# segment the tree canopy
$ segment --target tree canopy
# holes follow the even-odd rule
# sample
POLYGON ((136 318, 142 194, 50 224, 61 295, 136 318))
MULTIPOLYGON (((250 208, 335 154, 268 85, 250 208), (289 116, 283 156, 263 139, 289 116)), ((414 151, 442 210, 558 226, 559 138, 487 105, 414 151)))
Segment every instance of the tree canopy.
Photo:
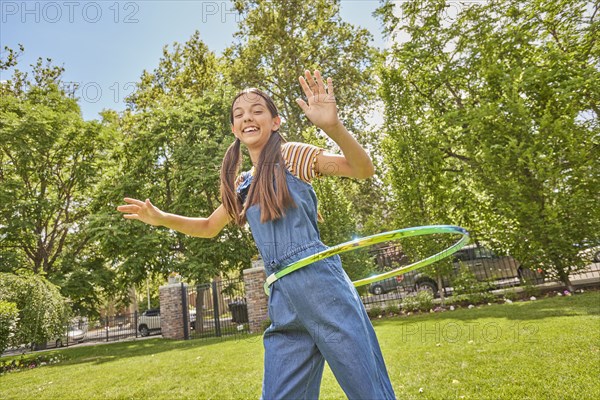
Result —
POLYGON ((538 1, 494 0, 467 8, 453 21, 444 20, 446 1, 429 0, 404 3, 402 13, 395 13, 390 2, 378 10, 390 33, 404 32, 409 39, 392 47, 381 67, 381 93, 386 105, 387 136, 384 148, 390 171, 387 176, 393 189, 399 218, 416 219, 422 223, 452 221, 463 224, 497 249, 509 251, 528 267, 540 267, 568 283, 568 272, 586 265, 577 252, 587 243, 599 243, 600 221, 597 192, 600 169, 598 110, 600 74, 597 61, 600 50, 597 41, 598 21, 594 20, 599 5, 577 0, 556 2, 538 1))

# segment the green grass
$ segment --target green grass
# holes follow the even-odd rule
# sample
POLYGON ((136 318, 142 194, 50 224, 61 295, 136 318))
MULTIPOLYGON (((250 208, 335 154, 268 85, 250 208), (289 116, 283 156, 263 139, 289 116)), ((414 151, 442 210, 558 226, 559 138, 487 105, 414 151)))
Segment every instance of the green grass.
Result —
MULTIPOLYGON (((600 292, 595 291, 568 297, 553 297, 530 302, 520 302, 375 321, 375 326, 397 396, 404 399, 592 399, 600 397, 600 292)), ((0 399, 163 398, 238 399, 255 399, 260 396, 263 349, 260 335, 253 335, 243 339, 220 341, 173 341, 158 339, 65 349, 60 351, 67 359, 63 362, 26 371, 9 373, 0 377, 0 399)), ((341 399, 346 398, 328 368, 324 376, 321 397, 325 399, 341 399)))

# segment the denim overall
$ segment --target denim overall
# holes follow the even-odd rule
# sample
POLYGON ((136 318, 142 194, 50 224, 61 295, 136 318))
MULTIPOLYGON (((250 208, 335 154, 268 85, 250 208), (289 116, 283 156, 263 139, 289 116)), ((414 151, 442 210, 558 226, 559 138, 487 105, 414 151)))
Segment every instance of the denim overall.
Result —
MULTIPOLYGON (((274 282, 270 287, 268 311, 271 322, 263 337, 265 351, 262 399, 318 399, 325 359, 341 387, 349 399, 396 399, 373 328, 358 294, 342 267, 340 258, 336 255, 302 268, 274 282)), ((267 276, 302 258, 328 248, 321 242, 317 224, 317 198, 311 185, 302 181, 286 170, 288 188, 297 207, 288 208, 284 217, 278 220, 260 223, 260 209, 258 204, 249 207, 246 215, 254 239, 264 261, 267 276)), ((242 182, 236 191, 245 199, 252 177, 250 173, 244 173, 242 182)))

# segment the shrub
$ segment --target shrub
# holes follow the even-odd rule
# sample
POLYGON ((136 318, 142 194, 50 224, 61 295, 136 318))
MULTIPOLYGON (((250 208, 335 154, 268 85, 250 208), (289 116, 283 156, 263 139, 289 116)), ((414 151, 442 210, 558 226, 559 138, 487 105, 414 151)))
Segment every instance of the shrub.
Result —
POLYGON ((525 294, 526 298, 531 298, 529 297, 534 296, 536 297, 540 296, 541 292, 540 288, 531 284, 532 283, 526 283, 523 287, 523 293, 525 294))
POLYGON ((520 297, 514 289, 512 289, 504 292, 503 297, 508 300, 515 301, 520 297))
POLYGON ((9 345, 15 333, 18 320, 18 311, 17 307, 15 303, 0 300, 0 354, 4 352, 9 345))
POLYGON ((493 293, 485 291, 487 292, 479 292, 468 294, 465 295, 467 301, 471 304, 481 304, 485 303, 494 302, 498 299, 496 297, 493 293))
POLYGON ((482 282, 478 281, 473 272, 463 265, 460 269, 459 272, 453 281, 453 297, 460 296, 460 303, 466 302, 470 304, 477 304, 491 302, 496 300, 496 296, 488 291, 492 288, 489 282, 482 282))
POLYGON ((64 360, 65 356, 61 354, 44 354, 40 355, 36 355, 32 357, 26 357, 22 356, 18 359, 14 359, 9 361, 0 361, 0 376, 10 372, 16 372, 58 363, 64 360))
POLYGON ((14 333, 10 341, 10 345, 33 344, 31 343, 44 344, 50 340, 63 334, 68 317, 68 309, 66 301, 59 292, 59 288, 44 278, 36 275, 26 276, 21 276, 9 273, 0 273, 0 301, 8 302, 15 304, 19 314, 14 333))
POLYGON ((377 306, 375 306, 366 311, 368 315, 371 318, 375 318, 381 315, 383 311, 381 307, 377 306))
POLYGON ((429 311, 433 306, 433 294, 428 291, 419 291, 416 295, 408 296, 403 299, 401 306, 404 311, 429 311))
POLYGON ((394 314, 398 314, 400 310, 400 307, 397 305, 393 304, 385 307, 385 313, 388 314, 392 315, 394 314))

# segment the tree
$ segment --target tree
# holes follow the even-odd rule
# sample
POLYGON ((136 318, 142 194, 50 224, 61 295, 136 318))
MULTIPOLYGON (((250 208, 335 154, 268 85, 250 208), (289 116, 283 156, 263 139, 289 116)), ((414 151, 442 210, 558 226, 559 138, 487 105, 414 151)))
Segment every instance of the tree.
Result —
POLYGON ((65 325, 68 320, 69 308, 65 300, 60 293, 60 289, 44 278, 38 275, 21 276, 8 273, 0 273, 0 304, 13 304, 11 314, 16 309, 18 313, 18 318, 12 320, 17 323, 8 342, 14 346, 25 344, 43 344, 64 334, 65 330, 65 325))
MULTIPOLYGON (((53 67, 49 58, 45 66, 40 58, 33 67, 33 80, 28 79, 28 73, 15 70, 13 78, 1 86, 0 111, 0 239, 0 271, 40 274, 57 283, 67 281, 75 274, 76 284, 69 286, 78 291, 87 285, 94 286, 100 283, 98 278, 107 272, 102 263, 90 249, 91 244, 84 231, 89 213, 88 207, 101 173, 106 166, 105 157, 112 135, 100 123, 83 121, 76 100, 68 97, 60 87, 63 68, 53 67)), ((7 48, 9 56, 1 67, 16 66, 18 54, 7 48)), ((109 278, 101 282, 107 289, 113 287, 109 278)), ((64 295, 68 296, 75 293, 63 285, 64 295)), ((75 295, 76 308, 78 303, 75 295)))
POLYGON ((14 302, 8 302, 0 299, 0 354, 4 352, 9 345, 16 332, 16 328, 18 320, 18 310, 14 302))
POLYGON ((183 101, 196 98, 206 90, 221 86, 221 82, 217 73, 217 58, 208 48, 205 43, 201 40, 199 31, 195 31, 188 41, 183 44, 175 42, 171 51, 167 46, 163 46, 163 57, 159 61, 159 65, 152 73, 144 70, 134 92, 126 100, 129 110, 136 111, 150 110, 159 104, 172 103, 182 103, 183 101))
POLYGON ((117 168, 104 176, 100 192, 93 204, 94 218, 90 228, 122 284, 141 284, 149 276, 166 276, 175 270, 190 281, 201 283, 209 280, 223 271, 238 271, 250 264, 250 257, 257 251, 251 244, 249 231, 230 225, 215 239, 202 239, 190 237, 166 229, 147 226, 134 221, 125 220, 115 210, 125 196, 144 199, 149 198, 162 210, 188 216, 208 216, 220 205, 219 174, 221 162, 227 148, 233 140, 228 119, 232 92, 219 77, 214 55, 199 38, 197 31, 185 44, 175 43, 171 52, 166 47, 159 65, 152 73, 144 72, 136 92, 128 99, 130 106, 121 116, 106 115, 106 122, 119 132, 119 145, 112 157, 117 168))
POLYGON ((597 188, 600 175, 598 105, 600 76, 597 61, 600 50, 596 38, 598 4, 579 0, 519 2, 515 0, 495 0, 464 10, 454 22, 443 21, 446 4, 443 0, 406 2, 400 22, 389 2, 379 10, 388 32, 403 30, 411 39, 394 46, 381 68, 383 98, 386 104, 386 125, 389 137, 385 150, 388 163, 403 156, 402 161, 390 174, 398 204, 406 204, 403 214, 408 215, 408 206, 421 203, 428 213, 441 213, 479 234, 496 249, 508 250, 527 267, 542 267, 570 287, 569 273, 586 265, 577 252, 582 245, 600 241, 600 210, 597 206, 597 188))

